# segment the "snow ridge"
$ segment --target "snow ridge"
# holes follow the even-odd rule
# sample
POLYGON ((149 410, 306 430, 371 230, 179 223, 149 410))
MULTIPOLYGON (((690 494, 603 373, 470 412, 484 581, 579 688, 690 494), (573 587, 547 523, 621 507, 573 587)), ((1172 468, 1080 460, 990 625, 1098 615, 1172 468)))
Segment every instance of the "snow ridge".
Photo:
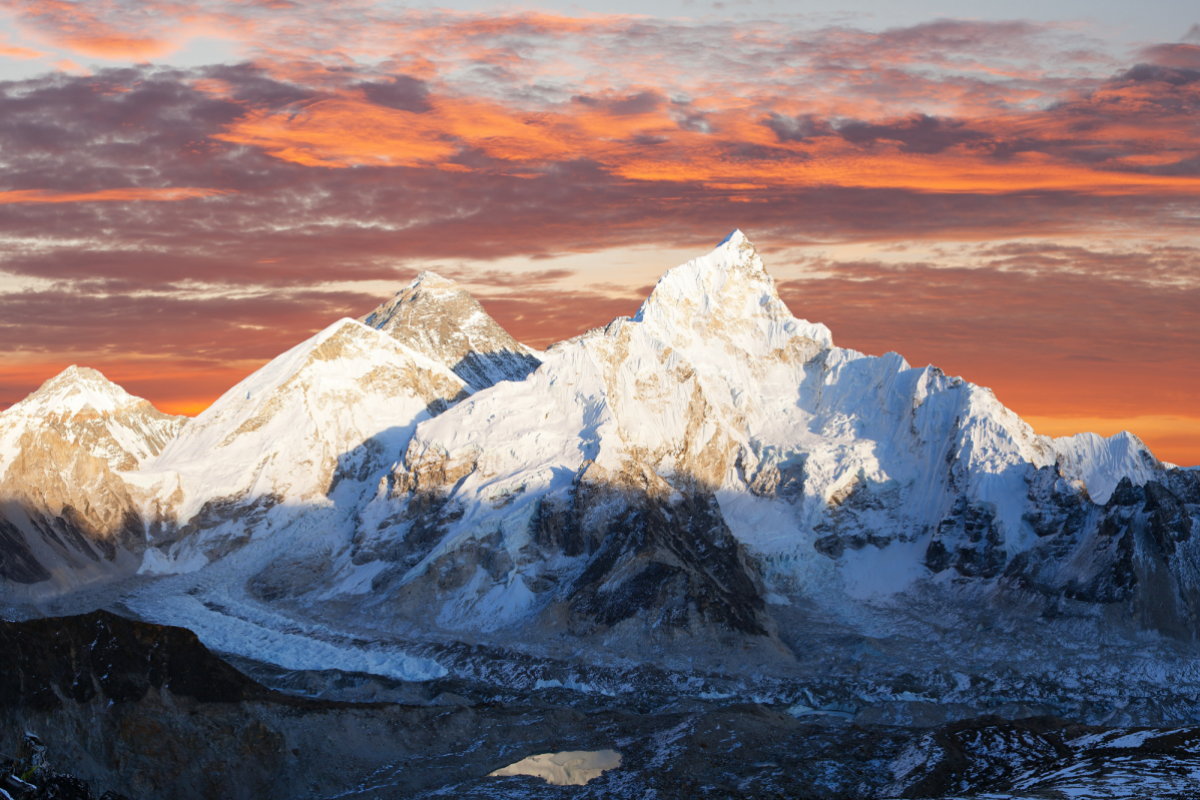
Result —
POLYGON ((342 319, 277 358, 235 386, 198 417, 143 472, 141 483, 159 486, 158 499, 180 523, 186 523, 210 502, 235 499, 240 503, 318 500, 326 495, 339 473, 359 468, 364 461, 396 459, 416 423, 435 414, 465 394, 465 384, 447 368, 382 333, 353 320, 342 319))

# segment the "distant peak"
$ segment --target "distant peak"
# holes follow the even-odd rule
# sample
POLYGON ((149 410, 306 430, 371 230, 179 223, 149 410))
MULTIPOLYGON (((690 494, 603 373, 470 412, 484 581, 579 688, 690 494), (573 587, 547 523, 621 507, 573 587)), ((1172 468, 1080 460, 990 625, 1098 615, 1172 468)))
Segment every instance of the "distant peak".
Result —
POLYGON ((43 415, 49 413, 76 413, 88 407, 99 412, 111 412, 131 406, 148 402, 127 392, 124 388, 108 379, 99 370, 71 365, 57 375, 43 383, 38 389, 23 400, 10 408, 7 413, 43 415))
POLYGON ((71 380, 98 380, 108 382, 101 372, 91 368, 81 367, 73 364, 64 369, 57 377, 58 379, 71 380))
POLYGON ((39 388, 38 393, 48 389, 52 390, 59 387, 70 385, 88 385, 124 393, 122 388, 105 377, 102 373, 95 369, 71 365, 54 377, 47 381, 39 388))
POLYGON ((490 317, 474 297, 456 282, 429 271, 421 273, 401 291, 359 321, 382 332, 451 369, 473 388, 486 388, 497 381, 523 378, 541 362, 532 350, 516 341, 490 317))
POLYGON ((718 248, 727 245, 737 246, 748 240, 744 233, 739 229, 736 229, 729 234, 718 244, 718 248))
POLYGON ((425 284, 443 284, 458 285, 453 279, 446 278, 435 272, 427 270, 420 272, 410 285, 414 286, 425 284))
POLYGON ((422 289, 465 294, 470 295, 460 284, 435 272, 426 270, 421 272, 400 291, 396 294, 397 298, 411 296, 418 293, 422 289))

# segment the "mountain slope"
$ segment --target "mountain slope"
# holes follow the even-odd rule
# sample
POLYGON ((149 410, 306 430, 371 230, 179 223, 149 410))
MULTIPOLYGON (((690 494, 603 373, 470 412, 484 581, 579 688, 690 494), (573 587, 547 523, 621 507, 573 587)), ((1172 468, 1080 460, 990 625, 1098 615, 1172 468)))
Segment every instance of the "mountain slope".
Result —
POLYGON ((361 483, 397 458, 417 422, 435 415, 466 394, 465 384, 446 368, 385 335, 345 318, 280 356, 231 389, 185 428, 137 478, 155 494, 147 513, 158 521, 152 537, 156 548, 143 568, 158 572, 194 568, 245 544, 250 538, 269 526, 276 505, 284 516, 333 502, 329 496, 343 479, 361 483))
POLYGON ((516 341, 493 320, 470 294, 453 281, 427 271, 422 273, 392 299, 359 320, 365 324, 386 333, 407 346, 450 368, 465 382, 476 390, 486 388, 500 381, 520 381, 538 367, 539 359, 534 351, 516 341))
POLYGON ((142 523, 137 506, 120 471, 134 470, 159 453, 183 426, 187 418, 164 415, 145 400, 130 395, 95 370, 72 367, 45 383, 39 390, 0 415, 0 574, 7 580, 27 584, 52 580, 61 587, 135 569, 142 547, 142 523))

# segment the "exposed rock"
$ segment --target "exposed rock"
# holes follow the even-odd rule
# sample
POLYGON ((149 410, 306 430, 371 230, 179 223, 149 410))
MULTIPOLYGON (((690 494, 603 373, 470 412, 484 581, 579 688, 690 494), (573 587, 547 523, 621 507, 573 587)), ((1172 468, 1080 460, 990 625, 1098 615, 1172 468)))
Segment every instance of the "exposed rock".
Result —
POLYGON ((428 271, 422 273, 392 299, 359 320, 363 323, 386 333, 407 346, 450 368, 466 383, 477 390, 489 387, 500 381, 521 381, 541 363, 534 351, 518 342, 494 321, 470 294, 453 281, 428 271))
POLYGON ((738 799, 770 797, 840 800, 882 797, 926 798, 1091 796, 1180 800, 1196 796, 1199 727, 1178 725, 1160 729, 1089 726, 1049 717, 1010 720, 988 715, 924 729, 853 723, 794 707, 732 702, 693 702, 642 714, 628 708, 562 704, 580 696, 551 688, 523 703, 474 701, 447 691, 431 706, 318 701, 269 691, 237 672, 203 648, 187 631, 136 623, 103 612, 85 616, 0 625, 0 701, 0 780, 8 780, 10 794, 32 785, 27 797, 77 800, 139 798, 441 797, 550 797, 684 800, 702 794, 738 799), (551 787, 534 777, 495 777, 507 765, 541 753, 618 749, 621 763, 583 785, 551 787))
POLYGON ((1097 604, 1126 603, 1137 625, 1191 641, 1200 638, 1200 547, 1194 534, 1200 533, 1200 506, 1191 501, 1200 483, 1197 473, 1178 469, 1164 473, 1164 481, 1149 481, 1143 486, 1135 486, 1127 476, 1114 488, 1104 507, 1077 496, 1053 494, 1042 499, 1036 519, 1041 536, 1033 547, 1014 558, 1005 569, 1006 580, 1022 588, 1097 604))
POLYGON ((176 436, 187 418, 164 415, 142 399, 133 397, 94 370, 70 367, 24 400, 0 414, 0 576, 17 583, 32 584, 50 580, 55 573, 64 588, 99 577, 128 575, 146 545, 141 513, 125 471, 135 470, 156 455, 176 436), (127 561, 117 565, 118 553, 127 553, 127 561))
POLYGON ((71 366, 44 384, 34 393, 0 414, 0 469, 21 449, 42 447, 41 435, 53 433, 52 443, 76 448, 104 460, 115 470, 134 470, 158 454, 178 433, 186 421, 186 417, 168 415, 158 411, 146 400, 130 395, 96 370, 71 366))
POLYGON ((268 694, 268 690, 243 675, 209 652, 190 630, 136 622, 101 610, 77 617, 33 620, 19 623, 0 621, 0 708, 9 711, 25 708, 50 712, 70 703, 85 703, 97 698, 122 703, 142 700, 148 693, 168 690, 174 697, 188 697, 198 701, 234 703, 268 694))

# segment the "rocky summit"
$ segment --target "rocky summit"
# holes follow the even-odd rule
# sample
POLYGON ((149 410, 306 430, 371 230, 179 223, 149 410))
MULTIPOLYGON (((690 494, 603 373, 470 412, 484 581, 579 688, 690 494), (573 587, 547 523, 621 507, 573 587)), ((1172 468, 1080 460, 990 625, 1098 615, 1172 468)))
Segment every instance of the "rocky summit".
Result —
MULTIPOLYGON (((340 779, 319 759, 289 757, 295 740, 358 769, 358 794, 413 796, 454 785, 459 796, 514 796, 511 791, 645 796, 784 794, 797 797, 1070 796, 1075 791, 1134 792, 1133 773, 1159 776, 1158 796, 1200 791, 1191 726, 1199 723, 1200 473, 1160 462, 1135 435, 1042 437, 986 389, 891 353, 874 357, 836 346, 828 327, 792 316, 752 243, 736 230, 708 254, 666 272, 637 313, 538 352, 512 339, 460 285, 427 272, 360 321, 341 320, 268 363, 194 419, 169 418, 90 371, 72 368, 0 416, 0 602, 22 639, 63 636, 73 654, 85 649, 68 622, 41 620, 108 610, 102 624, 179 626, 233 667, 211 668, 249 693, 230 701, 200 697, 147 676, 142 695, 117 695, 102 681, 67 683, 53 653, 18 664, 9 715, 128 796, 210 796, 200 772, 139 789, 114 766, 136 756, 77 744, 107 728, 99 704, 162 711, 154 725, 169 729, 182 702, 224 721, 259 719, 258 745, 196 734, 171 752, 259 753, 276 796, 329 796, 340 779), (532 777, 488 777, 528 756, 619 751, 621 764, 572 790, 532 777), (316 726, 335 726, 340 744, 314 744, 316 726), (401 750, 374 740, 385 729, 407 737, 401 750)), ((112 636, 110 650, 137 652, 141 635, 112 636)), ((158 647, 185 647, 172 633, 158 647)))

